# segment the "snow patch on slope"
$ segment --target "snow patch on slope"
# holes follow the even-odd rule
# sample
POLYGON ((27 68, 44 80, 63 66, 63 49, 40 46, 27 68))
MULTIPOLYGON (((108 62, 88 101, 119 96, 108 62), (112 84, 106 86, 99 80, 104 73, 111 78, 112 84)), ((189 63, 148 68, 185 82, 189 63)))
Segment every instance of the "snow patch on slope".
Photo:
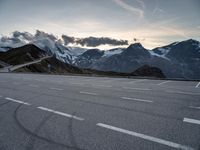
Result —
POLYGON ((123 51, 123 49, 122 48, 118 48, 116 49, 115 49, 104 51, 104 53, 103 57, 109 57, 113 55, 122 53, 123 51))
POLYGON ((169 60, 171 60, 165 56, 169 53, 170 49, 171 48, 158 48, 157 50, 162 54, 155 53, 154 51, 150 50, 149 51, 152 56, 156 56, 159 57, 169 60))

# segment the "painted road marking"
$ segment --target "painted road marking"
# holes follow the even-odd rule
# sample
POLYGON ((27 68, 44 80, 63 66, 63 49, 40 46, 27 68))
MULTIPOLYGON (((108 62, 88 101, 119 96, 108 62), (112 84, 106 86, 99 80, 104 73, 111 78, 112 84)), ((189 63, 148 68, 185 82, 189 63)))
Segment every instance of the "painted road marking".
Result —
POLYGON ((135 101, 144 102, 153 103, 153 101, 141 99, 133 98, 125 97, 121 97, 122 99, 127 100, 131 100, 135 101))
POLYGON ((52 90, 63 91, 64 89, 57 88, 51 87, 53 88, 49 88, 52 90))
POLYGON ((99 95, 96 93, 86 92, 84 91, 80 91, 81 94, 94 95, 99 95))
POLYGON ((172 81, 164 81, 166 82, 162 82, 156 85, 160 85, 171 82, 172 81))
POLYGON ((200 111, 200 107, 190 106, 188 107, 195 109, 199 109, 200 111))
POLYGON ((127 87, 123 87, 123 89, 138 90, 141 90, 148 91, 153 89, 141 88, 137 88, 127 87))
POLYGON ((184 122, 195 124, 196 124, 200 125, 200 120, 192 119, 188 118, 184 118, 183 121, 184 122))
POLYGON ((30 105, 31 104, 18 100, 7 97, 5 99, 10 101, 22 104, 26 105, 30 105))
POLYGON ((198 88, 200 85, 200 81, 196 86, 195 88, 198 88))
POLYGON ((111 88, 113 86, 105 85, 92 85, 95 86, 100 87, 104 87, 111 88))
POLYGON ((130 83, 134 83, 146 81, 148 79, 143 79, 145 80, 139 80, 128 82, 130 83))
POLYGON ((101 123, 98 123, 97 126, 98 126, 109 129, 115 131, 119 132, 133 136, 143 139, 153 142, 154 142, 165 145, 171 147, 178 149, 185 150, 194 150, 193 148, 183 145, 169 141, 161 139, 154 137, 139 133, 131 131, 116 127, 101 123))
POLYGON ((200 93, 193 93, 189 92, 175 91, 168 91, 170 90, 166 91, 166 92, 171 93, 180 94, 193 95, 200 95, 200 93))
POLYGON ((85 85, 82 83, 71 83, 69 84, 78 85, 85 85))
POLYGON ((84 119, 70 114, 65 113, 58 111, 57 111, 43 107, 36 107, 39 109, 53 113, 59 115, 66 117, 75 119, 81 121, 85 120, 84 119))
POLYGON ((35 85, 31 84, 28 86, 33 87, 39 87, 39 85, 35 85))

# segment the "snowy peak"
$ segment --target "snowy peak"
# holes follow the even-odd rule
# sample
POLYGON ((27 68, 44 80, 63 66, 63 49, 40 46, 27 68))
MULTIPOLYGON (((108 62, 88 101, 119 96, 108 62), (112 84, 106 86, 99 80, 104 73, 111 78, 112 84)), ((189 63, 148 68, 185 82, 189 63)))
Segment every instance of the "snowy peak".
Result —
POLYGON ((129 47, 129 48, 140 49, 144 49, 144 47, 140 44, 142 43, 133 43, 135 44, 131 44, 129 47))
POLYGON ((104 57, 109 57, 113 55, 118 55, 122 53, 125 49, 123 48, 115 48, 117 49, 113 49, 105 51, 104 52, 103 58, 104 57))
POLYGON ((140 43, 134 43, 136 44, 131 44, 128 48, 123 51, 122 54, 123 55, 127 57, 150 57, 150 54, 148 50, 143 47, 140 43))

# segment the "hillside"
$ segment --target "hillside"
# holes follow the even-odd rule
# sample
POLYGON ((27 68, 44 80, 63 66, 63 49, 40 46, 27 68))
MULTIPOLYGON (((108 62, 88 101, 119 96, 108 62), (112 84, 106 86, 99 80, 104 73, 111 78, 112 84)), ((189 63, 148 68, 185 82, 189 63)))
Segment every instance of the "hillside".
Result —
POLYGON ((6 52, 0 52, 0 60, 5 62, 11 65, 15 65, 22 64, 28 62, 30 62, 43 57, 48 55, 45 52, 34 45, 33 44, 29 44, 18 48, 14 48, 6 52))
MULTIPOLYGON (((82 69, 77 67, 70 64, 65 63, 57 59, 56 55, 52 56, 52 57, 41 60, 41 62, 33 63, 35 64, 30 64, 24 67, 18 69, 13 72, 28 72, 41 73, 62 74, 70 74, 68 73, 77 74, 100 75, 113 76, 127 76, 125 77, 134 76, 146 76, 154 77, 163 78, 165 77, 162 72, 157 70, 161 70, 157 68, 157 69, 152 70, 150 66, 144 68, 146 69, 142 69, 139 71, 131 73, 124 73, 112 71, 101 71, 93 69, 82 69)), ((31 44, 21 47, 12 49, 6 52, 1 52, 0 55, 0 60, 4 61, 5 62, 14 66, 17 65, 22 64, 26 64, 27 62, 31 62, 44 57, 48 55, 44 51, 32 44, 31 44)), ((91 54, 93 57, 93 50, 91 50, 86 53, 84 53, 84 57, 89 57, 91 54)))

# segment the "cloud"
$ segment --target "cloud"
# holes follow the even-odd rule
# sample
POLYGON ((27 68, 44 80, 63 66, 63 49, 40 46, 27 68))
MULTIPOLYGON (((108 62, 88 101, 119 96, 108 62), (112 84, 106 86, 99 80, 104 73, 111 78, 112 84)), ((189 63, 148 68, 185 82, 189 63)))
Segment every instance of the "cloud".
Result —
POLYGON ((62 39, 63 39, 65 45, 72 44, 76 43, 75 42, 75 38, 73 37, 71 37, 66 35, 62 35, 62 39))
POLYGON ((146 7, 144 1, 142 0, 136 0, 136 2, 138 2, 143 9, 146 7))
POLYGON ((162 9, 157 7, 155 7, 153 11, 154 16, 156 14, 160 14, 166 12, 162 9))
MULTIPOLYGON (((145 17, 144 16, 144 11, 141 9, 128 4, 123 1, 125 0, 113 0, 114 2, 124 9, 133 13, 137 15, 141 18, 145 17)), ((138 1, 143 8, 144 6, 144 2, 140 0, 137 0, 137 3, 138 1)))
POLYGON ((115 46, 124 45, 128 45, 128 41, 126 40, 121 40, 113 39, 106 37, 99 37, 101 38, 95 37, 79 38, 71 37, 64 35, 62 35, 62 39, 63 39, 65 45, 72 44, 73 44, 84 46, 91 47, 96 47, 102 45, 108 45, 115 46))
POLYGON ((57 39, 57 37, 52 34, 49 34, 42 31, 36 30, 36 34, 33 36, 36 38, 48 38, 54 41, 58 40, 57 39))
POLYGON ((15 31, 13 33, 13 38, 20 38, 20 37, 24 38, 24 39, 29 41, 33 39, 33 35, 27 32, 23 32, 15 31))
POLYGON ((81 46, 96 47, 102 45, 106 45, 106 44, 114 46, 124 45, 128 45, 128 41, 126 40, 118 40, 105 37, 98 38, 96 37, 89 37, 87 38, 79 39, 77 43, 83 45, 81 46))

